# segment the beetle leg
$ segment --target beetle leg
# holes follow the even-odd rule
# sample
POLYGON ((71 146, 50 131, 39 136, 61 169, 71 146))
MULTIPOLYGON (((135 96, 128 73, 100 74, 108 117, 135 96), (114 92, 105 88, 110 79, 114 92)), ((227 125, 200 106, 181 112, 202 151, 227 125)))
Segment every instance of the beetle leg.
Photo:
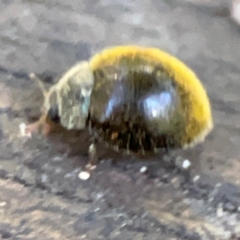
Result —
POLYGON ((88 155, 89 159, 87 164, 85 168, 86 168, 87 171, 90 171, 95 169, 98 162, 97 149, 97 142, 96 140, 89 146, 88 155))
POLYGON ((96 168, 97 162, 96 148, 96 144, 94 143, 92 143, 89 147, 89 148, 88 152, 89 160, 85 167, 85 171, 81 171, 79 174, 79 178, 83 180, 87 180, 90 176, 92 171, 96 168))
MULTIPOLYGON (((42 111, 43 112, 44 112, 41 116, 39 120, 34 123, 27 125, 26 129, 25 130, 26 134, 31 136, 32 134, 33 133, 38 131, 41 126, 42 128, 42 134, 46 136, 48 135, 51 129, 51 125, 47 122, 47 115, 44 110, 43 108, 42 111)), ((32 73, 28 75, 30 78, 38 83, 45 100, 48 96, 48 93, 42 82, 43 81, 39 78, 33 73, 32 73)))
POLYGON ((43 128, 40 130, 42 130, 42 134, 45 136, 47 136, 49 133, 51 129, 51 125, 46 121, 46 114, 43 114, 38 121, 35 122, 31 124, 27 125, 25 130, 26 134, 30 135, 31 137, 32 133, 39 131, 39 128, 43 128))

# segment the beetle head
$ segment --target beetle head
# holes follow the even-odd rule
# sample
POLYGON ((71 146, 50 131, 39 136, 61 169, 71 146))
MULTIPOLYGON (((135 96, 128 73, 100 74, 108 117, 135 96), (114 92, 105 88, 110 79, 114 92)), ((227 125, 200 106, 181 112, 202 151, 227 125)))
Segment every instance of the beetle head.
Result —
POLYGON ((48 113, 48 117, 52 120, 59 120, 62 126, 68 129, 84 129, 86 125, 86 121, 88 117, 92 90, 94 82, 94 77, 91 69, 88 62, 84 61, 77 64, 64 74, 57 84, 53 86, 49 93, 48 99, 45 104, 45 109, 46 107, 48 113))

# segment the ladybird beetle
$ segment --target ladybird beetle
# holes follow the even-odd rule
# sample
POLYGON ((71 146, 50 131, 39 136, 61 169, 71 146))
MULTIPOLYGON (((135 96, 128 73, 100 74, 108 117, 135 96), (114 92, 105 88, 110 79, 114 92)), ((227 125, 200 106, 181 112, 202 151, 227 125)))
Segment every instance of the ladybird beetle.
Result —
MULTIPOLYGON (((96 54, 87 61, 82 61, 78 63, 65 73, 56 84, 52 86, 48 92, 45 91, 45 99, 42 116, 38 122, 28 127, 30 131, 36 129, 48 119, 54 121, 58 119, 61 125, 68 130, 73 129, 79 130, 88 128, 95 141, 103 141, 116 150, 120 150, 132 153, 154 153, 160 149, 189 148, 203 141, 213 127, 211 107, 205 88, 192 70, 175 57, 159 49, 147 47, 129 45, 131 46, 117 46, 107 48, 96 54)), ((94 141, 90 148, 90 155, 94 155, 95 151, 94 141)))

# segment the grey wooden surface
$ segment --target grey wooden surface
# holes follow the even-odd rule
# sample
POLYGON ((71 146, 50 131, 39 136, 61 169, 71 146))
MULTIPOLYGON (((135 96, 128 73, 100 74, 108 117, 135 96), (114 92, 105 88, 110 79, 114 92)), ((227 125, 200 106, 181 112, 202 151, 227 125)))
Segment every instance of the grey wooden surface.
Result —
POLYGON ((193 1, 135 0, 84 0, 58 1, 50 0, 0 0, 0 172, 0 239, 26 240, 74 239, 155 240, 183 240, 237 239, 240 235, 240 93, 240 30, 230 19, 226 1, 217 1, 219 3, 195 5, 193 1), (88 58, 102 48, 119 44, 135 44, 158 47, 175 55, 188 64, 197 74, 203 82, 211 98, 215 125, 214 130, 204 143, 189 151, 178 151, 177 155, 190 160, 192 164, 189 171, 183 172, 169 166, 160 157, 144 162, 103 150, 102 161, 91 178, 85 182, 78 179, 78 174, 87 161, 86 153, 88 142, 86 132, 78 135, 64 133, 55 135, 49 140, 36 134, 32 139, 21 138, 18 125, 23 122, 27 122, 39 114, 42 98, 37 84, 27 78, 27 73, 32 72, 56 78, 77 61, 88 58), (139 171, 142 166, 147 166, 149 170, 148 175, 142 175, 139 171), (111 164, 114 158, 120 160, 115 164, 111 164), (69 148, 72 152, 67 155, 69 148))

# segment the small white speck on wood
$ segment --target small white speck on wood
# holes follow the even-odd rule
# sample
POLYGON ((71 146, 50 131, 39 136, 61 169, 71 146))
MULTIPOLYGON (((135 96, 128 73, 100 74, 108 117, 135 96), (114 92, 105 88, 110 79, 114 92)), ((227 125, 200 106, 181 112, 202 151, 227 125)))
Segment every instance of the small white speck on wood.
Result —
POLYGON ((191 166, 191 162, 187 159, 185 160, 184 160, 182 164, 182 168, 187 169, 191 166))
POLYGON ((0 207, 2 207, 6 206, 7 203, 4 201, 2 202, 0 202, 0 207))
POLYGON ((26 125, 25 123, 20 123, 19 126, 20 133, 22 137, 31 137, 31 133, 26 131, 27 126, 26 125))
POLYGON ((141 166, 140 173, 146 173, 147 169, 146 165, 145 167, 144 165, 142 168, 141 166))
POLYGON ((100 210, 100 208, 96 208, 95 210, 94 208, 94 212, 96 212, 100 210))
POLYGON ((201 176, 197 175, 193 178, 193 182, 197 182, 200 178, 200 177, 201 176))
POLYGON ((85 171, 81 171, 78 176, 81 180, 85 180, 84 181, 89 179, 90 177, 90 173, 89 173, 85 171))
POLYGON ((220 206, 217 210, 217 217, 222 217, 223 215, 223 208, 221 207, 220 206))
POLYGON ((125 227, 127 224, 125 221, 121 226, 121 228, 125 227))

